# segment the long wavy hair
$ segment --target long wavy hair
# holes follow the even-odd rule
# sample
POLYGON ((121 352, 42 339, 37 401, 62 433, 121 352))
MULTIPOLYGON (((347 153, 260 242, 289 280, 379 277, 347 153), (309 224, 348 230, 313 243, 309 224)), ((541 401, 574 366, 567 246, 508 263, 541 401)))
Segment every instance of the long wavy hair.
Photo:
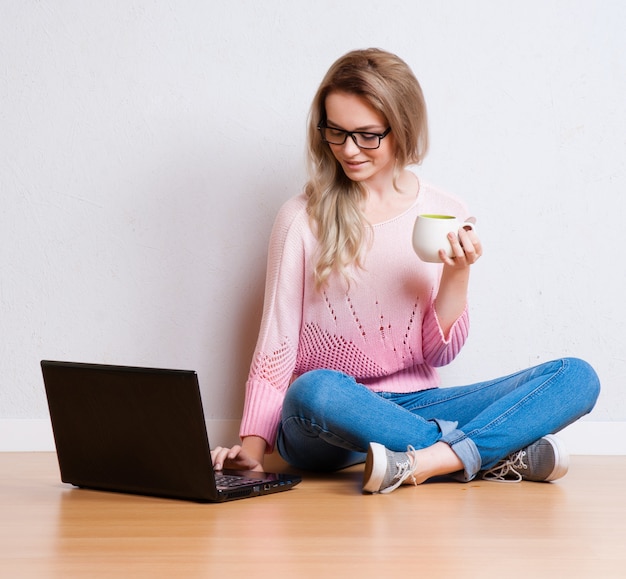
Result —
POLYGON ((394 54, 375 48, 351 51, 337 60, 327 72, 313 100, 309 116, 307 139, 308 182, 305 187, 308 213, 318 242, 318 254, 314 274, 318 289, 323 288, 332 272, 339 272, 350 283, 349 268, 353 265, 362 267, 364 252, 367 248, 370 228, 363 216, 361 206, 366 193, 362 185, 349 179, 334 156, 328 144, 322 141, 318 128, 319 123, 326 121, 325 100, 330 93, 339 91, 360 96, 385 118, 394 138, 396 162, 393 185, 397 190, 397 178, 407 165, 422 163, 428 148, 428 131, 426 105, 419 82, 407 64, 394 54))

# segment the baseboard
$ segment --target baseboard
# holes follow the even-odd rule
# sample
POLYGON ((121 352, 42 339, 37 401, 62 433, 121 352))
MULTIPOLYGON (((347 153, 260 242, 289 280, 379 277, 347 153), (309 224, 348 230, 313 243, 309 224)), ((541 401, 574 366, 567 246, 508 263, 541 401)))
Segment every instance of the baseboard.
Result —
MULTIPOLYGON (((571 453, 577 455, 626 455, 626 422, 599 422, 580 420, 559 433, 559 437, 563 440, 571 453)), ((50 422, 46 419, 0 419, 0 452, 54 451, 54 441, 50 422)), ((212 447, 219 445, 228 446, 238 442, 239 420, 212 420, 207 422, 207 428, 212 447)))
POLYGON ((626 455, 626 422, 600 422, 580 420, 558 433, 558 437, 562 439, 571 454, 578 455, 626 455))

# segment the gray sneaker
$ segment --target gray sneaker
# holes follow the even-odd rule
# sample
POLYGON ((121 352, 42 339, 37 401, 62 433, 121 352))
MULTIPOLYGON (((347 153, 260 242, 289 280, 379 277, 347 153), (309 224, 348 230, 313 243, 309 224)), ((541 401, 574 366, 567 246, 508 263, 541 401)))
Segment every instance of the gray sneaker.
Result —
POLYGON ((500 482, 518 482, 523 480, 539 482, 546 482, 553 481, 562 477, 567 473, 569 466, 569 454, 560 441, 554 435, 547 435, 525 448, 508 456, 490 469, 482 473, 482 479, 500 482))
POLYGON ((369 493, 379 493, 383 494, 390 493, 401 485, 407 478, 411 477, 414 484, 417 484, 413 475, 417 465, 415 458, 415 449, 409 445, 406 452, 397 452, 391 451, 381 444, 377 443, 370 443, 365 464, 363 483, 363 491, 369 493))

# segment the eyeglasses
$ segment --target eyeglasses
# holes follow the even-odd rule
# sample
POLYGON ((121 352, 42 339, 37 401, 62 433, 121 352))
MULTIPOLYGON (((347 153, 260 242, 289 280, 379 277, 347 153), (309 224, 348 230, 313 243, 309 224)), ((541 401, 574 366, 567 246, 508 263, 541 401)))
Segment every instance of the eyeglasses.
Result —
POLYGON ((360 131, 347 131, 340 129, 331 127, 327 127, 324 123, 320 123, 317 128, 320 132, 322 140, 328 144, 339 145, 343 145, 346 141, 347 137, 351 137, 355 144, 361 149, 376 149, 380 147, 381 142, 391 131, 391 127, 387 128, 382 134, 360 131))

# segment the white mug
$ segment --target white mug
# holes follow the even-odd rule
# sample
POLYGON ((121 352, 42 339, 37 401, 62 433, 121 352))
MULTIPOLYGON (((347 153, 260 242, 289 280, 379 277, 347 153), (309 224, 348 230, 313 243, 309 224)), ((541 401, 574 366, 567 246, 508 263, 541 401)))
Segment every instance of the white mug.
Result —
POLYGON ((468 221, 462 222, 454 216, 447 215, 427 214, 422 214, 417 217, 413 231, 412 241, 414 250, 418 256, 423 261, 433 263, 440 263, 442 262, 439 256, 439 250, 444 249, 449 257, 453 256, 451 245, 447 237, 449 232, 457 233, 460 228, 471 229, 475 229, 474 223, 468 221))

